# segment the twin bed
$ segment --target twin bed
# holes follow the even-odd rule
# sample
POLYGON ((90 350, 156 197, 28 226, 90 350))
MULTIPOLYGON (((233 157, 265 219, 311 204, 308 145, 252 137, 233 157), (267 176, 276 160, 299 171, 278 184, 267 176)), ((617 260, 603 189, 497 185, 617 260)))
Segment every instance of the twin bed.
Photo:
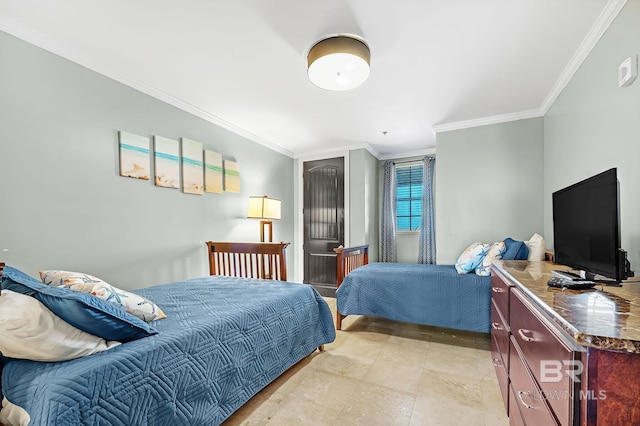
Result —
POLYGON ((334 249, 337 253, 337 308, 336 329, 342 330, 342 320, 348 315, 370 315, 400 321, 468 331, 488 333, 490 329, 491 285, 491 276, 479 276, 474 273, 459 275, 453 265, 434 265, 398 263, 368 263, 368 246, 351 247, 334 249))
POLYGON ((31 425, 107 424, 170 425, 220 424, 259 391, 293 365, 335 338, 332 315, 327 304, 310 286, 272 279, 287 276, 283 244, 271 243, 230 245, 225 243, 208 243, 211 270, 215 275, 132 291, 160 305, 167 317, 152 324, 157 334, 127 342, 103 352, 62 362, 43 362, 3 358, 2 389, 5 399, 28 412, 31 425))

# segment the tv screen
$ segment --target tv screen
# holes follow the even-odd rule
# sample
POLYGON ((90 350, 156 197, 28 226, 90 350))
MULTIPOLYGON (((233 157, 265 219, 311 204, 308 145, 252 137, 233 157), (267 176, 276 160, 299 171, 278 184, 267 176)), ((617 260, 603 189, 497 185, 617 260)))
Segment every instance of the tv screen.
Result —
POLYGON ((624 256, 620 249, 619 204, 619 190, 617 176, 617 170, 613 168, 553 193, 552 197, 555 262, 593 274, 598 274, 610 279, 618 281, 625 279, 624 268, 620 267, 620 256, 624 256))

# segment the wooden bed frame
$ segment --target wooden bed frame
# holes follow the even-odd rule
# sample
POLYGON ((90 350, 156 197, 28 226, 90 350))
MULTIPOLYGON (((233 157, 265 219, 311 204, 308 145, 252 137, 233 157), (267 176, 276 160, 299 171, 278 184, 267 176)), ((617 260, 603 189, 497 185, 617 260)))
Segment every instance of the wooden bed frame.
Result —
MULTIPOLYGON (((339 247, 333 250, 337 253, 337 266, 336 289, 339 288, 343 280, 350 272, 359 267, 368 264, 368 245, 363 245, 361 246, 357 246, 345 248, 343 247, 339 247)), ((342 321, 346 316, 342 314, 336 309, 336 329, 341 331, 342 321)))
POLYGON ((250 243, 216 242, 208 241, 207 246, 210 271, 210 275, 220 275, 236 277, 267 279, 286 281, 287 277, 285 248, 290 244, 285 242, 275 243, 250 243))

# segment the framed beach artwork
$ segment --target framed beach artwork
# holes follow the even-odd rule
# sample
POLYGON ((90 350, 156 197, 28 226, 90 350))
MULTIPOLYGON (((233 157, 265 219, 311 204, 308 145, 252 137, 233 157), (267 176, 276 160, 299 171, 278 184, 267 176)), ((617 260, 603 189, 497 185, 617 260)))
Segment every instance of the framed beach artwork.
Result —
POLYGON ((203 144, 186 138, 182 138, 182 185, 184 193, 195 194, 203 194, 204 190, 203 156, 203 144))
POLYGON ((240 177, 239 164, 236 162, 228 160, 224 160, 224 170, 225 190, 228 192, 233 192, 237 193, 240 192, 240 177))
POLYGON ((223 154, 208 150, 204 150, 205 174, 205 191, 209 193, 223 193, 223 166, 222 155, 223 154))
POLYGON ((154 163, 155 185, 160 187, 175 188, 179 188, 180 182, 180 164, 179 141, 170 139, 159 136, 154 136, 154 163))
POLYGON ((120 176, 148 180, 150 179, 149 138, 119 130, 120 176))

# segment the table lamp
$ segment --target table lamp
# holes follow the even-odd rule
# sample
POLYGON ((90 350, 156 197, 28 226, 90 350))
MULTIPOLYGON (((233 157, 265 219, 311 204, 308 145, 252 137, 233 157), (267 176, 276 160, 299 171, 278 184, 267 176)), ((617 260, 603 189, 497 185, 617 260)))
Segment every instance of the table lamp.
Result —
POLYGON ((248 218, 254 218, 261 219, 260 224, 260 241, 265 243, 265 228, 268 227, 269 237, 268 242, 272 242, 272 220, 277 220, 281 219, 281 200, 272 198, 266 196, 250 196, 249 201, 248 218))

